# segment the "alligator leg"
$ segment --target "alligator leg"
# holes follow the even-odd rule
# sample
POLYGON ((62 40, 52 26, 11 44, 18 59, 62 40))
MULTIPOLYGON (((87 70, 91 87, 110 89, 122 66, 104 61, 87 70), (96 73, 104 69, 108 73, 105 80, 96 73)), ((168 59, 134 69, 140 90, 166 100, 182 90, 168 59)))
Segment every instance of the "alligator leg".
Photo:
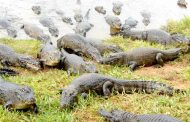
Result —
POLYGON ((3 106, 3 109, 6 110, 11 111, 12 106, 12 102, 10 101, 6 102, 3 106))
POLYGON ((128 64, 130 71, 133 71, 138 67, 137 62, 133 61, 130 61, 128 64))
POLYGON ((7 60, 1 60, 1 65, 2 63, 3 68, 7 68, 8 70, 9 64, 7 60))
POLYGON ((164 62, 162 58, 163 54, 162 53, 158 53, 156 56, 156 60, 158 65, 157 66, 158 68, 163 66, 164 64, 164 62))
POLYGON ((111 91, 110 91, 113 86, 113 83, 109 81, 106 81, 103 85, 103 94, 105 97, 106 98, 111 95, 111 91))

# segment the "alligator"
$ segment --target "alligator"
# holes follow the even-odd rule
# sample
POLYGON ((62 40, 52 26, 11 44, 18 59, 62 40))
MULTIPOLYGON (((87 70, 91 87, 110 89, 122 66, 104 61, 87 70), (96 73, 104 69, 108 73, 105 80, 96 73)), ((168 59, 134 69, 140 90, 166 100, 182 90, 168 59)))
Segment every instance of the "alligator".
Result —
POLYGON ((58 14, 61 18, 63 22, 68 24, 73 25, 72 19, 69 17, 65 16, 65 13, 61 10, 56 10, 56 14, 58 14))
POLYGON ((76 32, 75 33, 80 35, 86 37, 86 33, 91 30, 92 27, 94 27, 94 25, 86 21, 81 21, 83 22, 78 23, 74 29, 72 29, 76 32))
POLYGON ((165 45, 167 45, 173 43, 189 43, 190 41, 190 39, 182 36, 180 36, 176 34, 174 34, 172 35, 163 30, 159 29, 149 29, 147 30, 124 30, 120 32, 120 36, 121 34, 124 38, 128 38, 129 37, 134 40, 138 39, 139 40, 150 41, 148 42, 159 43, 165 45))
POLYGON ((11 69, 7 68, 0 68, 0 75, 14 76, 18 75, 19 73, 11 69))
POLYGON ((100 60, 99 62, 103 64, 121 65, 128 66, 129 66, 130 70, 133 71, 139 66, 149 66, 157 64, 156 66, 160 67, 164 65, 164 62, 169 61, 171 61, 177 58, 179 58, 178 57, 182 50, 181 48, 175 48, 166 50, 162 50, 154 48, 147 47, 141 47, 132 50, 128 52, 122 52, 113 54, 107 57, 100 60))
POLYGON ((182 91, 178 89, 175 89, 172 87, 162 83, 160 83, 153 81, 130 80, 124 80, 111 77, 96 73, 87 73, 89 74, 84 74, 72 81, 71 84, 66 87, 62 89, 61 94, 62 92, 61 98, 61 102, 60 102, 62 110, 64 108, 66 108, 71 107, 76 101, 78 95, 84 93, 84 94, 89 92, 90 91, 94 91, 98 94, 102 95, 106 98, 112 94, 115 90, 115 92, 124 93, 122 92, 128 93, 139 92, 151 94, 152 93, 157 93, 161 95, 163 94, 171 96, 175 93, 178 93, 182 91))
POLYGON ((39 53, 38 52, 38 56, 37 56, 40 60, 42 64, 42 67, 48 66, 55 67, 53 66, 58 66, 60 62, 61 58, 61 54, 60 50, 56 47, 54 46, 52 42, 47 42, 47 43, 43 45, 39 53))
POLYGON ((77 23, 78 21, 78 23, 83 21, 83 16, 81 10, 79 9, 80 10, 75 10, 74 13, 74 18, 77 23))
POLYGON ((139 22, 131 17, 130 17, 126 19, 124 25, 122 25, 122 30, 130 30, 131 28, 135 28, 137 25, 138 23, 139 22))
POLYGON ((105 118, 109 122, 182 122, 178 119, 164 114, 141 114, 139 115, 131 113, 126 111, 118 110, 113 110, 110 112, 107 111, 103 109, 100 109, 98 112, 99 114, 105 118))
POLYGON ((38 15, 41 14, 41 7, 36 5, 34 6, 32 6, 32 11, 36 14, 38 15))
POLYGON ((113 7, 112 10, 115 15, 120 15, 121 13, 122 7, 123 5, 124 4, 119 1, 118 1, 113 3, 113 7))
POLYGON ((26 23, 22 25, 21 28, 22 29, 24 29, 25 33, 30 37, 35 39, 40 40, 43 42, 49 42, 51 40, 49 35, 46 35, 41 28, 40 28, 34 24, 26 23))
POLYGON ((55 25, 52 19, 48 17, 41 17, 39 21, 43 26, 48 28, 49 31, 52 36, 57 37, 59 36, 59 31, 57 27, 55 25))
POLYGON ((115 35, 121 32, 122 25, 121 20, 117 17, 110 15, 106 15, 108 16, 105 16, 106 23, 110 26, 110 35, 115 35))
POLYGON ((82 57, 80 57, 74 54, 70 54, 63 49, 61 51, 62 55, 61 64, 60 62, 61 67, 67 71, 69 75, 78 74, 84 73, 85 72, 90 73, 94 73, 98 72, 95 65, 89 62, 85 62, 82 57))
POLYGON ((4 80, 0 77, 0 104, 4 106, 3 107, 4 109, 9 111, 16 110, 30 110, 37 114, 38 110, 37 106, 35 102, 34 94, 33 90, 29 87, 28 86, 18 85, 14 83, 9 82, 4 80))
POLYGON ((6 68, 6 67, 13 66, 17 67, 17 66, 29 69, 30 70, 37 71, 41 69, 41 65, 40 61, 39 61, 35 59, 30 56, 17 53, 11 48, 5 45, 1 44, 0 45, 0 59, 2 66, 6 68))
POLYGON ((96 10, 94 11, 98 11, 97 12, 102 14, 105 15, 106 13, 106 11, 103 6, 96 6, 94 9, 96 10))
POLYGON ((188 2, 187 4, 186 0, 178 0, 177 2, 178 6, 182 7, 183 8, 187 8, 188 2))
POLYGON ((13 37, 11 38, 16 38, 17 36, 17 29, 16 31, 15 27, 13 27, 11 23, 8 19, 4 18, 3 18, 1 19, 0 20, 0 26, 4 29, 6 29, 8 36, 13 37))
POLYGON ((142 21, 145 26, 148 26, 150 22, 151 14, 149 11, 145 10, 144 10, 140 12, 142 17, 143 17, 143 20, 142 21))
POLYGON ((123 51, 119 46, 115 45, 113 45, 105 44, 101 42, 95 41, 92 39, 86 39, 90 41, 88 42, 94 47, 97 49, 98 49, 98 50, 101 54, 102 55, 107 52, 111 52, 115 53, 118 52, 122 52, 123 51))
POLYGON ((100 52, 94 47, 83 37, 77 34, 67 34, 65 35, 59 39, 57 41, 57 46, 59 49, 63 48, 64 49, 68 52, 70 53, 81 54, 87 57, 91 58, 96 61, 98 61, 102 58, 100 52), (69 50, 71 51, 68 51, 69 50))

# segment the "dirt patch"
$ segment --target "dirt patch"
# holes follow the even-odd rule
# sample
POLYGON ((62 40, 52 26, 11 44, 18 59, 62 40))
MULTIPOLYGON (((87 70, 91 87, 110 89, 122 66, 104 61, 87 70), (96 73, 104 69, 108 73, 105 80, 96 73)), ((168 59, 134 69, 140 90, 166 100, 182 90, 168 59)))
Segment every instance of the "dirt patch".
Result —
POLYGON ((155 66, 149 67, 145 67, 141 68, 136 71, 135 70, 135 74, 142 76, 153 77, 157 77, 165 80, 169 82, 168 83, 172 84, 174 87, 178 88, 187 89, 185 88, 190 88, 190 82, 184 78, 183 77, 183 71, 185 67, 182 66, 184 65, 176 64, 168 64, 170 63, 166 64, 163 67, 159 68, 153 67, 155 66))

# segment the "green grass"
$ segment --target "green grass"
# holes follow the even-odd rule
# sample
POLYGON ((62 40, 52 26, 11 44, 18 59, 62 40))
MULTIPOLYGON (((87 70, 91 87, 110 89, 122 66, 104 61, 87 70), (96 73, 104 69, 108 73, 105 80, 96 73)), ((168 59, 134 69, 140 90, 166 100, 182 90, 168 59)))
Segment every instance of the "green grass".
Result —
POLYGON ((190 17, 188 16, 185 17, 181 20, 179 21, 169 20, 168 23, 164 28, 165 29, 169 32, 172 33, 180 33, 187 36, 190 36, 190 17))
MULTIPOLYGON (((109 98, 107 100, 93 93, 89 93, 89 95, 86 100, 80 97, 78 102, 73 109, 60 110, 60 98, 59 89, 64 87, 68 85, 72 80, 80 76, 72 76, 68 77, 66 71, 55 69, 49 69, 42 71, 36 72, 32 72, 25 69, 19 68, 14 69, 21 73, 19 76, 11 77, 5 77, 6 80, 16 83, 21 84, 27 85, 33 88, 39 109, 39 114, 36 115, 29 112, 24 113, 16 112, 10 112, 4 111, 0 106, 0 122, 45 122, 43 121, 51 122, 73 122, 71 121, 80 122, 85 122, 98 121, 102 122, 105 120, 96 113, 100 108, 104 108, 108 110, 115 109, 120 109, 128 111, 133 113, 140 114, 154 114, 161 113, 173 116, 178 118, 185 122, 190 122, 190 69, 189 65, 190 59, 190 54, 186 55, 181 55, 177 60, 170 62, 166 63, 164 67, 158 69, 153 67, 143 67, 134 72, 130 72, 127 67, 122 67, 106 65, 102 65, 96 64, 99 69, 100 73, 118 78, 125 79, 135 79, 154 80, 166 83, 178 88, 186 89, 188 94, 176 94, 172 97, 165 96, 161 96, 154 94, 123 94, 113 95, 109 98)), ((31 55, 35 57, 40 47, 40 42, 35 40, 21 40, 1 39, 0 42, 1 43, 8 45, 14 49, 18 52, 31 55)), ((143 42, 142 40, 134 41, 117 36, 118 37, 113 37, 105 41, 105 43, 114 44, 118 45, 126 51, 139 47, 153 47, 161 49, 167 49, 175 46, 165 46, 158 44, 151 44, 147 42, 143 42)), ((167 26, 167 30, 171 32, 180 32, 185 35, 190 35, 190 20, 188 16, 186 18, 178 22, 169 22, 167 26)))

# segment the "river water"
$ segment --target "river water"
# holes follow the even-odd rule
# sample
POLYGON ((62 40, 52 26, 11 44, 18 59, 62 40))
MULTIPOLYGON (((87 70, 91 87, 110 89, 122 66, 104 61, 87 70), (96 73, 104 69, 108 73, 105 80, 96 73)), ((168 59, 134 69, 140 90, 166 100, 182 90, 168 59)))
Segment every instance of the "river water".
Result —
MULTIPOLYGON (((109 27, 106 23, 104 19, 104 15, 97 13, 93 8, 98 5, 102 5, 107 10, 107 14, 113 15, 112 10, 112 3, 117 0, 81 0, 81 4, 79 5, 76 4, 76 0, 0 0, 0 16, 10 18, 13 20, 13 24, 18 30, 18 35, 17 39, 26 39, 30 38, 20 28, 23 22, 29 22, 37 24, 41 28, 48 34, 50 35, 47 28, 43 27, 39 22, 39 16, 47 16, 51 17, 56 25, 59 29, 60 33, 60 37, 67 33, 73 33, 73 29, 75 25, 71 26, 62 22, 60 17, 54 12, 57 10, 63 10, 66 16, 70 16, 73 20, 74 10, 82 9, 81 10, 84 16, 86 12, 91 7, 90 17, 89 21, 95 26, 87 33, 87 37, 100 39, 104 39, 109 37, 109 27), (35 15, 31 9, 32 5, 40 5, 42 8, 42 15, 35 15)), ((131 17, 139 21, 137 29, 154 28, 159 28, 166 23, 169 19, 178 20, 186 16, 190 16, 190 5, 186 9, 180 8, 177 4, 177 0, 119 0, 124 4, 122 8, 122 13, 118 17, 123 21, 129 17, 131 17), (140 12, 144 10, 151 12, 151 22, 146 28, 142 23, 142 17, 140 12)), ((4 29, 0 29, 0 37, 8 37, 6 32, 4 29)), ((57 38, 52 37, 52 40, 56 40, 57 38)), ((189 4, 190 0, 186 0, 189 4)))

